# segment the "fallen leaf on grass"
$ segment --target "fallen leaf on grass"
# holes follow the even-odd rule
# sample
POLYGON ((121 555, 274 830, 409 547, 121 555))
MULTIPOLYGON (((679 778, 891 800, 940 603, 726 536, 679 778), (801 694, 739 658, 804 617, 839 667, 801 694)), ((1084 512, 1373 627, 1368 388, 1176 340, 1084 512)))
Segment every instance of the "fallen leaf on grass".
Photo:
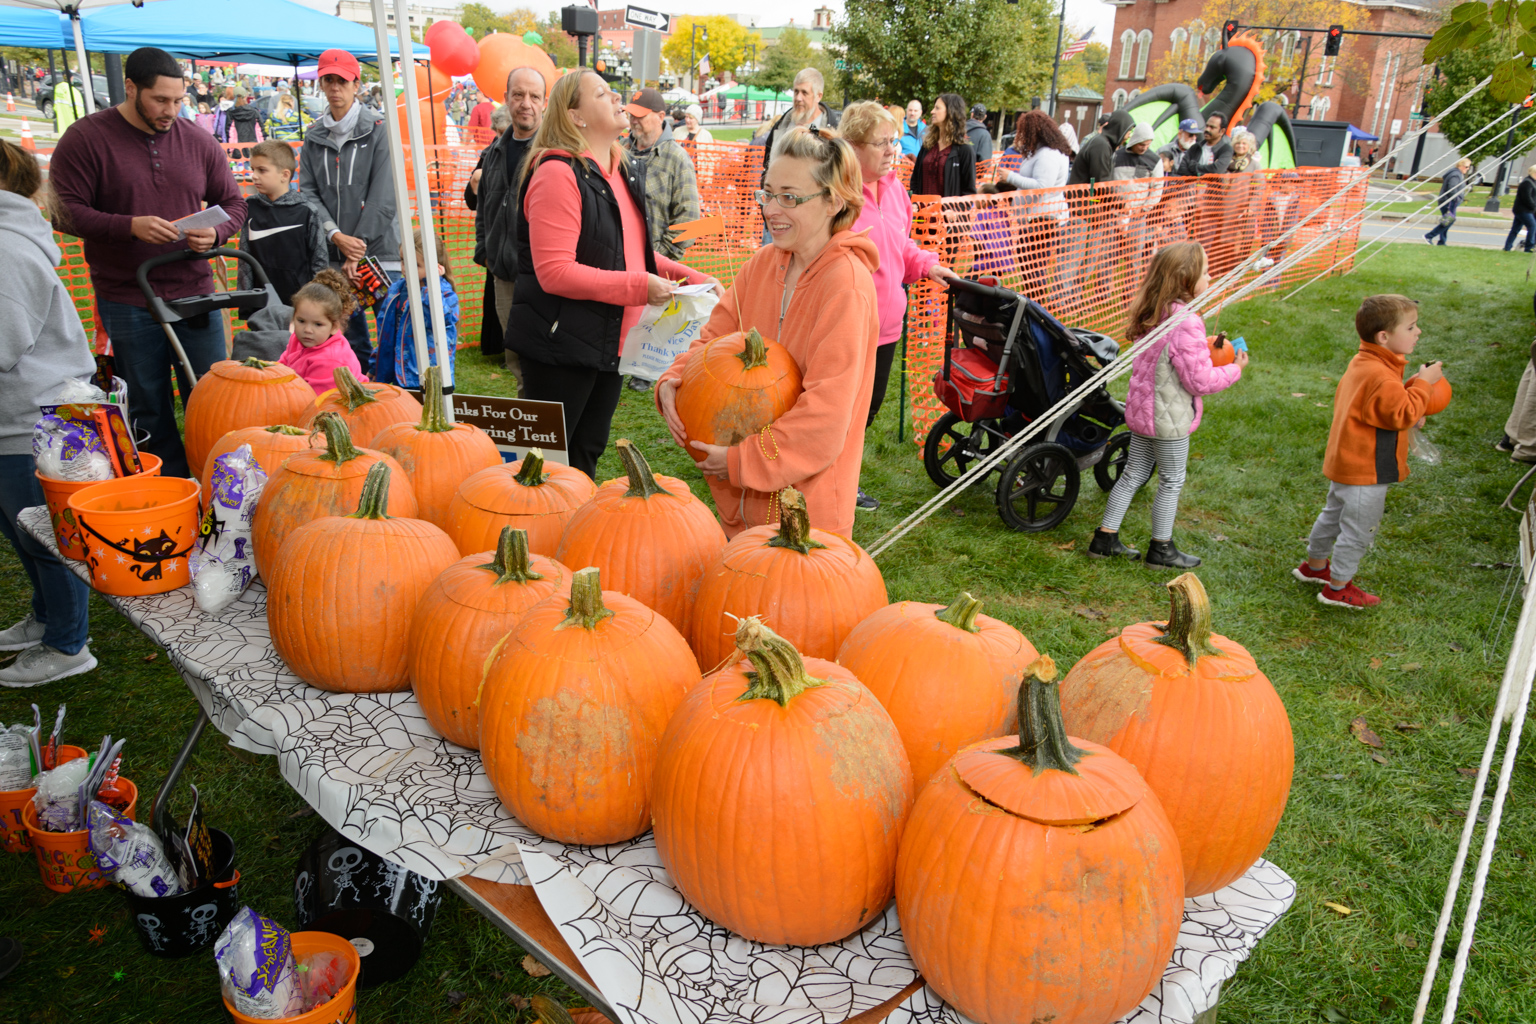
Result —
POLYGON ((1058 550, 1071 551, 1075 549, 1076 541, 1072 540, 1061 544, 1056 544, 1054 545, 1058 550))
POLYGON ((450 1007, 455 1007, 462 1003, 467 996, 463 991, 452 990, 446 993, 446 1001, 450 1007))
POLYGON ((1291 393, 1291 397, 1298 398, 1302 398, 1307 397, 1306 393, 1296 392, 1291 393))
POLYGON ((1409 672, 1416 671, 1422 668, 1422 663, 1412 662, 1400 666, 1400 671, 1405 672, 1409 672))
POLYGON ((1390 759, 1388 755, 1382 752, 1373 752, 1370 756, 1373 761, 1379 764, 1384 765, 1390 763, 1390 759))
POLYGON ((147 663, 156 660, 159 656, 159 652, 151 652, 151 653, 143 657, 142 661, 147 663))
POLYGON ((1107 626, 1104 631, 1105 635, 1112 637, 1120 635, 1121 630, 1113 626, 1107 626))
POLYGON ((1352 909, 1342 904, 1330 901, 1325 901, 1324 906, 1342 916, 1348 916, 1353 913, 1352 909))
POLYGON ((510 1005, 519 1010, 525 1010, 529 1008, 531 1004, 531 1000, 527 997, 514 993, 508 995, 505 1001, 510 1005))
POLYGON ((500 379, 501 374, 492 372, 489 376, 492 379, 500 379))
POLYGON ((1418 940, 1414 937, 1406 933, 1397 933, 1395 936, 1396 943, 1406 948, 1414 949, 1418 947, 1418 940))
POLYGON ((1271 321, 1263 320, 1261 317, 1261 322, 1266 325, 1271 325, 1271 321))
POLYGON ((1333 774, 1325 774, 1321 777, 1326 780, 1338 781, 1347 778, 1343 773, 1335 773, 1333 774))
POLYGON ((1105 618, 1105 613, 1096 609, 1085 606, 1077 606, 1074 610, 1074 614, 1092 620, 1101 620, 1105 618))
POLYGON ((965 517, 965 512, 961 509, 956 508, 952 510, 952 514, 956 517, 965 517))
POLYGON ((1459 653, 1465 652, 1465 648, 1460 644, 1454 641, 1450 641, 1448 646, 1451 651, 1459 653))
POLYGON ((1378 658, 1372 658, 1369 664, 1371 669, 1380 669, 1383 665, 1382 659, 1378 658))
POLYGON ((1331 1024, 1346 1024, 1349 1020, 1346 1014, 1333 1007, 1323 1007, 1320 1012, 1323 1019, 1331 1024))
POLYGON ((1460 774, 1469 777, 1475 777, 1478 773, 1478 769, 1459 767, 1455 770, 1460 774))
POLYGON ((1230 539, 1224 534, 1217 533, 1212 536, 1213 541, 1218 542, 1225 542, 1230 539))
POLYGON ((531 977, 535 978, 548 976, 553 973, 549 968, 540 963, 530 955, 525 955, 521 962, 522 969, 531 977))
POLYGON ((288 819, 295 819, 307 817, 316 814, 315 809, 311 806, 306 806, 288 815, 288 819))
POLYGON ((1409 722, 1403 721, 1396 724, 1394 728, 1401 732, 1421 731, 1422 727, 1419 723, 1409 722))
POLYGON ((75 973, 76 969, 74 966, 68 966, 57 970, 57 974, 62 978, 67 978, 71 976, 75 973))
POLYGON ((1373 748, 1382 748, 1384 744, 1378 735, 1370 729, 1365 717, 1356 717, 1350 724, 1350 731, 1358 741, 1373 748))
MULTIPOLYGON (((1456 808, 1452 808, 1448 813, 1459 818, 1466 818, 1468 813, 1464 810, 1456 808)), ((1480 815, 1477 818, 1478 823, 1487 823, 1489 819, 1487 815, 1480 815)))

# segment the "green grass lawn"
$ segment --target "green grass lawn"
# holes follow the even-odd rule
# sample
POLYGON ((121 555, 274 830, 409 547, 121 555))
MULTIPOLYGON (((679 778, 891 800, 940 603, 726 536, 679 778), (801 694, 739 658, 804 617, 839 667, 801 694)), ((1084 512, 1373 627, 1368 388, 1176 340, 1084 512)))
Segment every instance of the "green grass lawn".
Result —
MULTIPOLYGON (((1289 707, 1296 738, 1296 774, 1288 810, 1268 854, 1299 881, 1298 901, 1222 993, 1222 1022, 1408 1021, 1473 781, 1460 772, 1478 762, 1517 607, 1502 619, 1500 599, 1509 571, 1478 567, 1516 560, 1517 516, 1497 507, 1521 471, 1494 449, 1532 339, 1530 287, 1517 269, 1480 250, 1396 245, 1356 275, 1322 281, 1288 304, 1262 298, 1225 310, 1219 327, 1248 337, 1255 361, 1237 387, 1208 401, 1179 518, 1178 541, 1207 560, 1199 572, 1213 599, 1217 630, 1248 646, 1289 707), (1319 470, 1335 383, 1354 350, 1352 316, 1361 295, 1391 291, 1421 300, 1420 359, 1443 359, 1457 398, 1425 431, 1444 456, 1439 466, 1414 465, 1411 479, 1391 492, 1386 521, 1358 577, 1384 604, 1366 615, 1324 609, 1289 573, 1326 489, 1319 470), (1385 742, 1382 764, 1349 731, 1360 716, 1385 742), (1325 900, 1352 909, 1342 917, 1325 900)), ((1136 565, 1090 561, 1083 553, 1104 501, 1089 477, 1075 514, 1051 534, 1014 534, 1001 526, 989 487, 973 488, 882 557, 891 600, 947 601, 964 587, 1066 667, 1126 624, 1166 614, 1165 576, 1136 565)), ((119 894, 107 891, 57 896, 42 888, 31 858, 0 858, 1 928, 26 942, 28 959, 0 988, 0 1022, 201 1022, 219 1019, 212 958, 166 963, 141 954, 119 894), (87 941, 93 925, 108 930, 101 946, 87 941)), ((196 709, 165 657, 98 600, 93 603, 93 645, 102 664, 93 674, 40 690, 0 692, 0 722, 30 720, 29 702, 71 704, 70 739, 92 747, 104 731, 129 737, 124 766, 150 798, 196 709)), ((522 953, 452 895, 445 898, 427 953, 406 980, 361 996, 359 1015, 368 1023, 529 1019, 508 998, 560 985, 522 972, 522 953)), ((244 899, 290 925, 293 862, 321 826, 279 778, 273 760, 236 757, 210 730, 185 777, 199 785, 210 823, 236 836, 244 899)), ((1494 1022, 1536 1020, 1533 774, 1530 756, 1520 757, 1458 1019, 1494 1022)), ((884 504, 858 521, 856 539, 869 544, 934 493, 913 443, 896 441, 898 399, 894 389, 867 443, 863 484, 884 504)), ((659 471, 683 477, 708 497, 690 459, 672 445, 647 396, 625 390, 612 436, 635 439, 659 471)), ((469 393, 504 393, 508 379, 473 350, 459 354, 459 389, 469 393)), ((27 596, 8 548, 0 552, 0 620, 21 617, 27 596)), ((1138 547, 1147 540, 1150 500, 1144 492, 1133 506, 1123 532, 1138 547)), ((620 472, 610 454, 599 476, 620 472)))
POLYGON ((718 142, 737 141, 747 141, 759 130, 755 128, 732 128, 707 126, 714 140, 718 142))

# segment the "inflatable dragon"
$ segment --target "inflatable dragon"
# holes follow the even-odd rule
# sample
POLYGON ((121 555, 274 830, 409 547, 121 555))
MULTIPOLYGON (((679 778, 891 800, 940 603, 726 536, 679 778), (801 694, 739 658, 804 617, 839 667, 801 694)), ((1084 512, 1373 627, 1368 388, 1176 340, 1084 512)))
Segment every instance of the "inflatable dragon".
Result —
POLYGON ((1252 115, 1246 126, 1254 135, 1266 169, 1295 168, 1295 146, 1291 122, 1282 105, 1270 100, 1253 107, 1253 102, 1264 81, 1264 50, 1255 37, 1243 33, 1212 55, 1197 82, 1198 90, 1182 83, 1162 84, 1140 94, 1124 108, 1136 122, 1150 125, 1154 131, 1154 148, 1173 140, 1181 120, 1192 117, 1203 124, 1211 114, 1224 114, 1229 132, 1252 107, 1252 115), (1216 94, 1202 108, 1198 96, 1216 94))

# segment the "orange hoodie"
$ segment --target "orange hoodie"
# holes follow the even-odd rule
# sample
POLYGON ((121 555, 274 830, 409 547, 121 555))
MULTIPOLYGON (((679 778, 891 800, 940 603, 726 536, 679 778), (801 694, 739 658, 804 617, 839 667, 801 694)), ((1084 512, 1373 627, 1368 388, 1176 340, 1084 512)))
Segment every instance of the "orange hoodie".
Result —
POLYGON ((706 477, 728 537, 754 526, 776 522, 776 493, 789 485, 803 492, 812 526, 851 537, 879 326, 872 273, 880 264, 877 249, 865 234, 845 230, 836 234, 796 282, 787 313, 779 320, 790 253, 771 245, 764 246, 744 265, 694 344, 660 379, 677 380, 690 353, 712 338, 753 327, 784 345, 802 371, 803 392, 793 407, 768 427, 728 450, 728 480, 706 477))
POLYGON ((1451 400, 1451 386, 1443 379, 1432 386, 1417 377, 1403 381, 1406 358, 1377 343, 1361 341, 1359 352, 1354 356, 1336 388, 1333 419, 1324 460, 1324 476, 1335 482, 1348 485, 1370 485, 1400 482, 1409 476, 1407 463, 1408 431, 1421 417, 1441 412, 1451 400))

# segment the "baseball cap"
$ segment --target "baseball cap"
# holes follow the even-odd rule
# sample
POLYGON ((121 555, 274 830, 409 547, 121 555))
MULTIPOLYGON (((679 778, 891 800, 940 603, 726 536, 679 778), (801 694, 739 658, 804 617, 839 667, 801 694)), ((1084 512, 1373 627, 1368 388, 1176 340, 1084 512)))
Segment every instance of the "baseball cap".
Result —
POLYGON ((328 49, 320 55, 317 66, 317 77, 323 77, 329 74, 333 74, 349 80, 356 81, 360 80, 360 66, 356 57, 342 49, 328 49))
POLYGON ((982 104, 978 103, 972 105, 970 109, 970 117, 980 119, 985 117, 987 113, 987 108, 982 104))
POLYGON ((1190 134, 1196 134, 1200 133, 1202 127, 1200 122, 1194 118, 1185 118, 1180 122, 1178 127, 1180 131, 1190 134))
POLYGON ((651 113, 662 113, 666 110, 665 104, 658 90, 651 88, 644 88, 637 92, 623 109, 626 114, 637 117, 643 117, 651 113))

